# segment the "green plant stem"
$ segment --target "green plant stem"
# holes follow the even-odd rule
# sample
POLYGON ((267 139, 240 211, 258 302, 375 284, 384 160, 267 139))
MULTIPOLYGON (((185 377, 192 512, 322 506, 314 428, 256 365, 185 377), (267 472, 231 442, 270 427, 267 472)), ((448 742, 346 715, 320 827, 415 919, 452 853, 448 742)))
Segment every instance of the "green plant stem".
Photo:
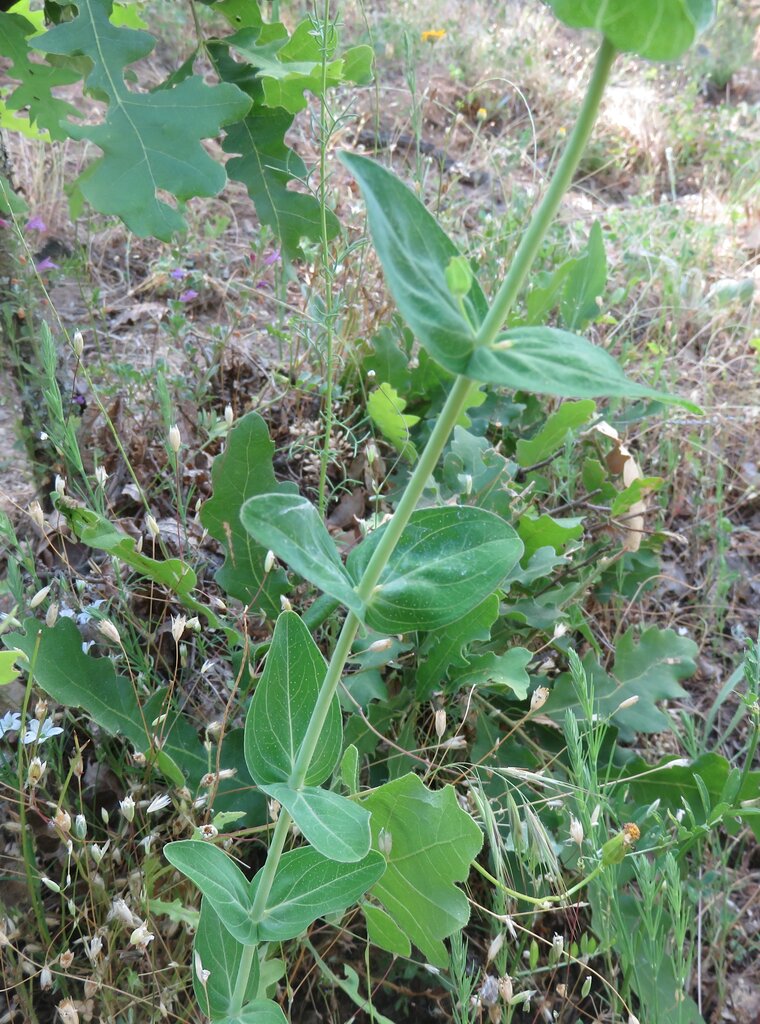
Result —
POLYGON ((553 894, 548 896, 536 897, 513 890, 494 876, 476 861, 472 861, 471 866, 485 878, 503 892, 513 898, 539 906, 546 904, 562 903, 585 887, 601 873, 605 865, 600 863, 590 873, 568 890, 560 894, 553 894))
POLYGON ((293 818, 282 807, 280 812, 273 834, 254 901, 251 908, 251 916, 254 921, 260 921, 265 910, 288 833, 293 818))
MULTIPOLYGON (((289 814, 282 807, 275 827, 255 897, 251 909, 251 919, 257 923, 263 917, 292 820, 289 814)), ((245 946, 239 965, 233 995, 233 1009, 230 1015, 234 1016, 241 1011, 257 946, 245 946)))
POLYGON ((245 994, 251 969, 256 955, 257 947, 254 945, 247 945, 243 948, 234 990, 232 996, 230 1007, 230 1016, 234 1017, 237 1013, 238 1015, 244 1006, 245 994))
POLYGON ((327 121, 328 57, 330 22, 330 0, 325 0, 322 18, 323 37, 321 71, 320 126, 320 184, 319 188, 321 252, 325 284, 325 364, 324 435, 320 463, 318 490, 318 506, 320 514, 323 518, 326 510, 326 494, 327 472, 329 462, 333 416, 334 331, 333 326, 333 310, 334 306, 327 217, 327 121))
POLYGON ((551 181, 518 246, 509 269, 478 332, 476 343, 479 347, 491 345, 496 339, 525 281, 546 234, 572 181, 596 120, 601 100, 617 50, 606 38, 598 51, 594 69, 575 125, 551 181))

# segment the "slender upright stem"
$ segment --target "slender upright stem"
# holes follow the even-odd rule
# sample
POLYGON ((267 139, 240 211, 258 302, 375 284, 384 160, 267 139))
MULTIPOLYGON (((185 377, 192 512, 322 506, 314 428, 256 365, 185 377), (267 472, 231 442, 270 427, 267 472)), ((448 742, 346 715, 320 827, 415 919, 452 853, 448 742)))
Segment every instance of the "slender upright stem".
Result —
POLYGON ((245 1000, 245 995, 251 970, 258 948, 254 945, 246 945, 243 948, 234 990, 232 996, 230 1007, 230 1016, 233 1017, 238 1014, 243 1008, 245 1000))
POLYGON ((260 880, 251 910, 251 919, 256 922, 260 921, 264 913, 274 880, 275 875, 284 847, 292 820, 289 814, 281 808, 268 851, 260 880))
POLYGON ((476 345, 487 346, 494 342, 515 302, 565 194, 572 184, 572 180, 595 123, 604 89, 617 52, 613 45, 605 38, 598 52, 594 69, 574 128, 544 196, 534 213, 516 251, 509 269, 478 332, 476 345))
POLYGON ((334 336, 334 299, 327 216, 327 198, 328 176, 327 166, 328 120, 327 94, 328 84, 329 48, 331 27, 330 16, 330 0, 324 0, 322 19, 322 49, 320 115, 320 177, 319 194, 321 221, 320 226, 321 259, 325 283, 324 325, 325 329, 325 385, 323 425, 324 432, 320 462, 318 489, 318 504, 320 515, 324 517, 327 498, 326 494, 327 472, 330 457, 333 414, 334 336))

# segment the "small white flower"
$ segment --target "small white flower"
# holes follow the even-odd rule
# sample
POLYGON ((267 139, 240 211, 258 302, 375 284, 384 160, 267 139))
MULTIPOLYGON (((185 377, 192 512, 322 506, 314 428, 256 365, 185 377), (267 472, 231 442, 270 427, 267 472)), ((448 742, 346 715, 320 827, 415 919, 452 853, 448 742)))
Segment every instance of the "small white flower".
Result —
POLYGON ((280 600, 281 608, 283 612, 288 612, 292 611, 292 604, 285 595, 281 595, 280 600))
POLYGON ((133 822, 135 811, 135 802, 132 796, 128 794, 126 797, 121 800, 119 804, 120 812, 127 822, 133 822))
POLYGON ((175 454, 179 452, 181 445, 181 435, 178 426, 175 424, 170 427, 168 434, 168 441, 170 447, 175 454))
POLYGON ((446 731, 447 719, 446 713, 444 709, 436 709, 435 714, 434 725, 436 734, 439 740, 442 738, 446 731))
POLYGON ((487 952, 486 962, 488 963, 496 957, 504 944, 505 936, 503 932, 499 932, 490 943, 487 952))
POLYGON ((26 745, 37 741, 38 745, 55 736, 63 733, 63 728, 54 725, 52 719, 46 719, 42 722, 36 719, 28 719, 27 726, 22 741, 26 745))
POLYGON ((142 924, 134 929, 130 937, 130 944, 138 947, 145 950, 149 944, 155 937, 153 933, 149 931, 145 924, 142 924))
POLYGON ((108 920, 117 920, 126 926, 133 929, 144 923, 132 911, 126 902, 123 898, 115 898, 112 903, 112 907, 108 915, 108 920))
POLYGON ((97 484, 101 489, 104 488, 108 478, 108 474, 104 466, 98 465, 95 470, 95 479, 97 484))
POLYGON ((379 831, 377 841, 378 851, 384 855, 386 859, 391 855, 393 841, 391 833, 382 827, 379 831))
POLYGON ((171 797, 167 794, 159 794, 151 801, 146 810, 146 814, 152 814, 164 809, 172 803, 171 797))
POLYGON ((155 518, 149 512, 146 516, 146 523, 148 530, 153 537, 157 538, 160 534, 160 528, 155 518))
POLYGON ((55 625, 57 621, 59 613, 59 604, 54 602, 48 608, 46 612, 45 621, 47 626, 52 629, 55 625))
POLYGON ((95 935, 90 939, 89 943, 85 942, 85 949, 89 959, 92 963, 96 963, 101 954, 103 946, 103 941, 101 935, 95 935))
POLYGON ((62 1024, 79 1024, 80 1018, 74 1002, 69 998, 63 1000, 56 1008, 62 1024))
POLYGON ((633 706, 638 702, 640 698, 639 695, 632 695, 621 702, 618 706, 615 713, 633 706))
POLYGON ((115 625, 107 619, 102 619, 98 624, 98 629, 102 636, 103 636, 110 641, 118 645, 121 645, 121 640, 119 632, 115 625))
POLYGON ((21 715, 16 712, 7 711, 0 719, 0 739, 4 737, 6 733, 21 731, 21 715))
POLYGON ((211 841, 218 836, 218 829, 214 825, 209 823, 199 827, 199 834, 202 839, 206 841, 211 841))
POLYGON ((541 686, 539 686, 534 691, 531 697, 530 708, 531 712, 534 712, 540 709, 546 702, 551 692, 549 688, 541 686))
POLYGON ((65 492, 65 479, 59 475, 56 475, 54 487, 55 491, 59 496, 63 496, 65 492))
POLYGON ((571 816, 569 830, 571 840, 580 847, 582 846, 584 839, 584 831, 581 822, 573 816, 571 816))
POLYGON ((391 648, 393 644, 393 638, 382 638, 372 642, 367 649, 370 652, 382 652, 391 648))
POLYGON ((276 558, 274 553, 271 549, 267 551, 264 562, 264 572, 267 574, 272 571, 276 564, 276 558))
POLYGON ((197 977, 204 990, 211 972, 203 968, 202 962, 199 954, 196 949, 194 956, 194 965, 197 977))
POLYGON ((36 787, 41 780, 46 768, 46 762, 35 756, 29 763, 27 774, 27 784, 32 788, 36 787))
POLYGON ((224 416, 225 422, 228 428, 232 426, 234 421, 234 411, 231 405, 227 404, 224 410, 224 416))
POLYGON ((172 625, 171 630, 175 643, 178 645, 184 633, 187 623, 187 618, 183 615, 172 616, 172 625))
POLYGON ((81 359, 83 352, 83 345, 84 345, 82 332, 79 330, 75 330, 72 340, 72 349, 77 359, 81 359))
POLYGON ((44 524, 44 515, 39 501, 35 500, 30 503, 28 511, 30 517, 38 528, 38 529, 43 530, 44 524))
POLYGON ((37 591, 29 601, 29 605, 30 609, 36 609, 44 600, 50 591, 52 585, 50 584, 37 591))

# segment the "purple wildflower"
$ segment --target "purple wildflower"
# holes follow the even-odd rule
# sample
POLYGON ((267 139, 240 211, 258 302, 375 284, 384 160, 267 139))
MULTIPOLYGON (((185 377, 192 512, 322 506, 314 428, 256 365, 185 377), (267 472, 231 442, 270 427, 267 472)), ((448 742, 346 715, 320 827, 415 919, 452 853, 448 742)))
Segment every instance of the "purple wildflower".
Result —
POLYGON ((181 280, 187 276, 187 271, 183 268, 178 267, 173 269, 170 273, 170 277, 175 280, 181 280))
POLYGON ((263 261, 265 266, 270 266, 279 261, 280 259, 281 253, 279 248, 277 248, 266 256, 263 261))
POLYGON ((198 292, 193 289, 188 289, 181 293, 179 297, 179 302, 190 302, 198 296, 198 292))
POLYGON ((0 217, 0 229, 2 229, 6 228, 10 226, 10 221, 0 217))
POLYGON ((39 216, 33 216, 26 222, 26 230, 40 232, 44 232, 48 229, 45 223, 39 216))
POLYGON ((47 257, 42 260, 36 264, 36 271, 45 271, 55 269, 59 269, 59 265, 54 262, 53 260, 47 257))

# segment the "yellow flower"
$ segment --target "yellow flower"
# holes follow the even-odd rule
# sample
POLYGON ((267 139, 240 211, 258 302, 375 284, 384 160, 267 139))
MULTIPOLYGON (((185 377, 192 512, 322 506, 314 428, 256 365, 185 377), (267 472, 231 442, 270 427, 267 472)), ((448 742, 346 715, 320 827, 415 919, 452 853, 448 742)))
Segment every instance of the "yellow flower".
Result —
POLYGON ((485 121, 488 115, 486 108, 481 106, 477 109, 476 116, 477 120, 481 121, 485 121))
POLYGON ((422 41, 432 44, 442 39, 446 34, 446 29, 436 29, 434 30, 427 30, 422 32, 421 37, 422 41))

